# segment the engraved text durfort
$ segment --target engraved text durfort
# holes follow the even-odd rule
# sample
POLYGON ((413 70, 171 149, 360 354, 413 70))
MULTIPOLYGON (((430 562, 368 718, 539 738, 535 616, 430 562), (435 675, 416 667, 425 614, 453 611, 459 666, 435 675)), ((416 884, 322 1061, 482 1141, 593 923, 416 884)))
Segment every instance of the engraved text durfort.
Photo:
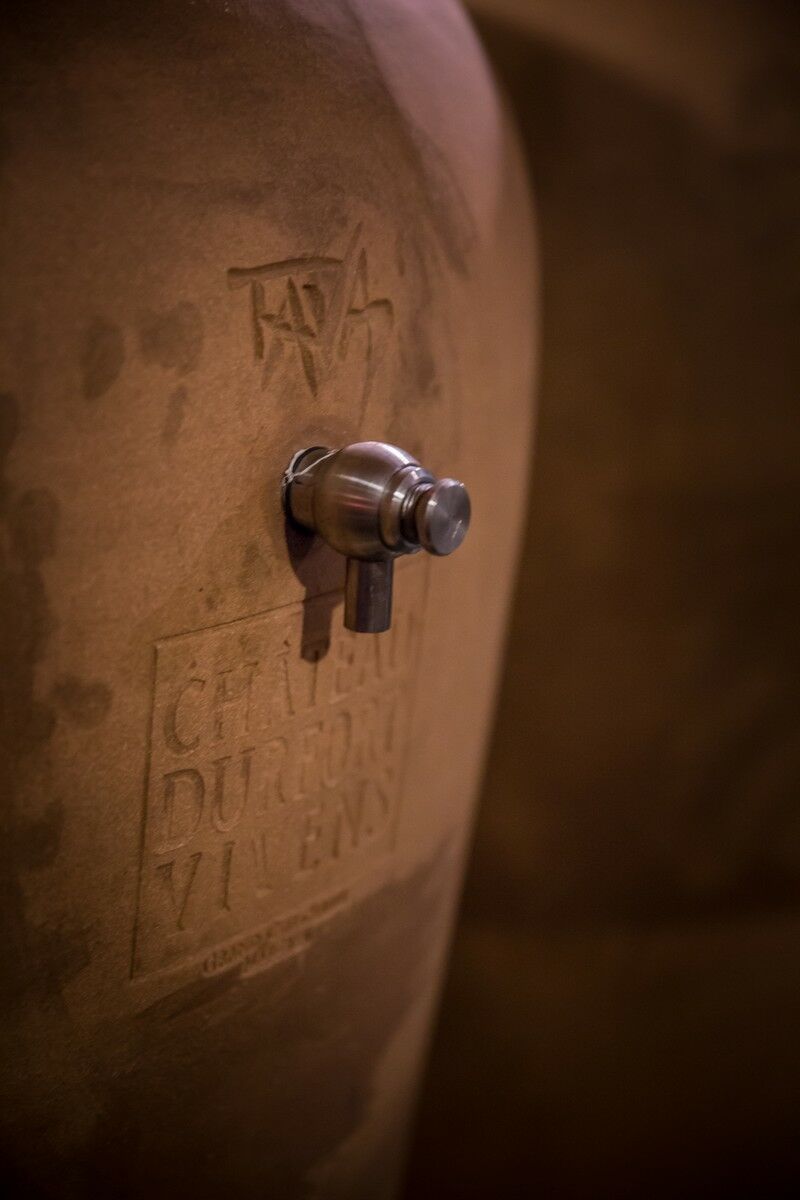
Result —
MULTIPOLYGON (((373 858, 391 848, 409 714, 409 694, 418 639, 423 571, 412 568, 403 574, 392 633, 357 637, 338 626, 326 655, 302 653, 303 606, 295 605, 212 629, 169 638, 158 643, 138 912, 132 970, 135 976, 174 966, 346 885, 373 858)), ((330 604, 329 597, 307 602, 312 606, 330 604)))

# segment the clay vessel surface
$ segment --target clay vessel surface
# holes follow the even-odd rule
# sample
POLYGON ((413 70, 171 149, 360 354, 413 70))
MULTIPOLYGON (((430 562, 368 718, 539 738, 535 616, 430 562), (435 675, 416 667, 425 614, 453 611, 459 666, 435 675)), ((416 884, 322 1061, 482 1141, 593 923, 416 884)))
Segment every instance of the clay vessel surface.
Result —
POLYGON ((3 1175, 25 1196, 390 1196, 445 958, 493 699, 518 539, 531 424, 531 225, 524 171, 473 32, 454 4, 316 0, 33 3, 3 17, 2 310, 0 314, 3 963, 3 1175), (449 560, 399 563, 392 632, 357 636, 342 629, 343 561, 317 539, 287 527, 280 500, 280 475, 298 449, 372 439, 399 445, 436 473, 466 480, 474 519, 465 545, 449 560))

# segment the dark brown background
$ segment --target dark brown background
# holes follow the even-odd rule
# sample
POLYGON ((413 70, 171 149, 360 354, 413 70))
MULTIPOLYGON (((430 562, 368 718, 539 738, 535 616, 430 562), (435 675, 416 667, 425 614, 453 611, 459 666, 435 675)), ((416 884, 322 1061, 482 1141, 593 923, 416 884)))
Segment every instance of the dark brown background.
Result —
POLYGON ((477 22, 522 126, 538 198, 543 279, 542 366, 535 475, 505 676, 465 900, 413 1148, 409 1197, 716 1197, 796 1194, 800 1175, 800 656, 798 652, 800 468, 797 431, 800 262, 800 14, 795 4, 760 0, 482 0, 477 22))

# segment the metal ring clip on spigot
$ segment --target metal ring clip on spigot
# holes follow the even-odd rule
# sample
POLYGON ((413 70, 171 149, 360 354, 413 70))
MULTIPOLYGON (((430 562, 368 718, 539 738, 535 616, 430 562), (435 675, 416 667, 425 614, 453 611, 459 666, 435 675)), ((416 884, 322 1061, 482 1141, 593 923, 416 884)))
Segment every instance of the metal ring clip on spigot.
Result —
POLYGON ((330 546, 347 557, 344 625, 355 632, 383 632, 391 625, 393 567, 395 558, 424 549, 435 556, 449 555, 461 545, 470 523, 470 500, 464 484, 449 477, 437 480, 408 453, 389 444, 367 440, 335 450, 315 446, 295 454, 282 479, 285 510, 297 524, 320 535, 330 546))

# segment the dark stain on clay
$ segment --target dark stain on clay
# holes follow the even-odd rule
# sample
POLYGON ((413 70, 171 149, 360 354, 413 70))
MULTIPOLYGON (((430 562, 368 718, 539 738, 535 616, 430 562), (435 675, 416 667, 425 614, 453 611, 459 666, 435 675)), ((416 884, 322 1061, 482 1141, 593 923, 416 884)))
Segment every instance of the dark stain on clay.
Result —
POLYGON ((141 353, 145 362, 159 365, 164 369, 183 375, 193 370, 198 363, 202 350, 204 337, 202 319, 196 305, 182 300, 173 308, 159 313, 151 311, 141 314, 139 321, 139 341, 141 353))
MULTIPOLYGON (((219 979, 194 981, 145 1010, 132 1026, 129 1063, 112 1082, 108 1105, 92 1145, 86 1148, 84 1189, 112 1189, 123 1200, 154 1191, 178 1200, 196 1196, 198 1155, 204 1161, 204 1195, 266 1195, 300 1200, 313 1194, 308 1177, 346 1142, 364 1121, 372 1098, 373 1072, 410 1007, 423 995, 447 910, 443 882, 451 873, 446 847, 401 880, 391 883, 332 919, 300 957, 286 961, 259 975, 241 980, 238 967, 219 979), (202 1036, 204 1050, 198 1054, 195 1039, 202 1036), (139 1150, 134 1157, 126 1151, 132 1142, 139 1150)), ((352 1200, 368 1200, 370 1189, 353 1193, 352 1200)))
POLYGON ((43 1188, 34 1176, 42 1161, 42 1130, 57 1131, 65 1124, 56 1099, 62 1074, 78 1069, 75 1028, 61 997, 62 987, 86 966, 89 956, 84 932, 73 926, 69 910, 63 906, 46 920, 31 915, 28 897, 34 873, 48 870, 58 859, 67 810, 50 775, 49 740, 56 723, 52 706, 36 697, 36 669, 45 654, 54 623, 41 569, 58 546, 58 503, 47 489, 27 490, 18 495, 6 476, 6 461, 21 426, 20 412, 12 395, 0 397, 0 714, 0 961, 0 1030, 6 1067, 3 1075, 4 1115, 0 1144, 4 1183, 9 1194, 34 1197, 59 1194, 64 1182, 43 1188), (39 1132, 31 1136, 32 1123, 39 1132))
POLYGON ((125 360, 124 336, 117 325, 102 318, 96 318, 89 326, 84 335, 80 361, 83 396, 90 401, 97 400, 106 393, 118 378, 125 360))
POLYGON ((52 692, 52 699, 58 708, 70 722, 82 728, 94 728, 102 723, 110 711, 112 700, 112 690, 104 683, 99 681, 84 682, 71 674, 57 680, 52 692))
POLYGON ((13 964, 13 970, 0 971, 0 996, 7 1021, 14 1024, 14 1014, 38 1004, 48 1004, 63 982, 86 963, 82 940, 29 922, 21 879, 26 872, 44 868, 54 860, 59 847, 63 822, 63 807, 56 797, 42 811, 32 815, 18 802, 32 775, 40 777, 47 757, 43 753, 56 723, 53 709, 35 696, 35 674, 52 629, 53 620, 41 570, 42 564, 55 553, 58 540, 58 502, 47 489, 33 489, 16 496, 5 475, 6 460, 19 430, 19 411, 13 396, 0 395, 0 662, 0 838, 0 954, 4 963, 13 964))
POLYGON ((5 466, 7 458, 18 434, 19 420, 17 405, 13 397, 7 393, 2 393, 0 397, 0 516, 5 515, 8 492, 5 476, 5 466))
POLYGON ((239 587, 244 591, 248 591, 264 582, 268 574, 268 566, 259 546, 255 541, 249 541, 244 548, 241 565, 238 576, 239 587))
POLYGON ((40 569, 42 563, 55 552, 57 537, 58 505, 48 489, 34 489, 9 498, 3 524, 3 559, 0 571, 0 609, 3 712, 4 758, 8 756, 8 770, 4 772, 4 784, 12 788, 15 774, 10 761, 18 762, 49 738, 54 725, 54 716, 49 706, 34 696, 34 672, 52 627, 52 619, 40 569))
POLYGON ((21 819, 16 828, 15 851, 24 862, 28 870, 42 869, 52 863, 60 844, 63 826, 63 807, 56 801, 51 801, 40 815, 35 820, 21 819))
POLYGON ((161 431, 161 439, 165 446, 171 448, 177 442, 183 425, 188 399, 187 391, 183 386, 179 386, 170 394, 167 411, 161 431))
POLYGON ((9 515, 8 525, 11 545, 17 558, 27 567, 37 567, 55 552, 56 545, 58 510, 57 501, 48 489, 42 488, 26 491, 18 498, 9 515))

